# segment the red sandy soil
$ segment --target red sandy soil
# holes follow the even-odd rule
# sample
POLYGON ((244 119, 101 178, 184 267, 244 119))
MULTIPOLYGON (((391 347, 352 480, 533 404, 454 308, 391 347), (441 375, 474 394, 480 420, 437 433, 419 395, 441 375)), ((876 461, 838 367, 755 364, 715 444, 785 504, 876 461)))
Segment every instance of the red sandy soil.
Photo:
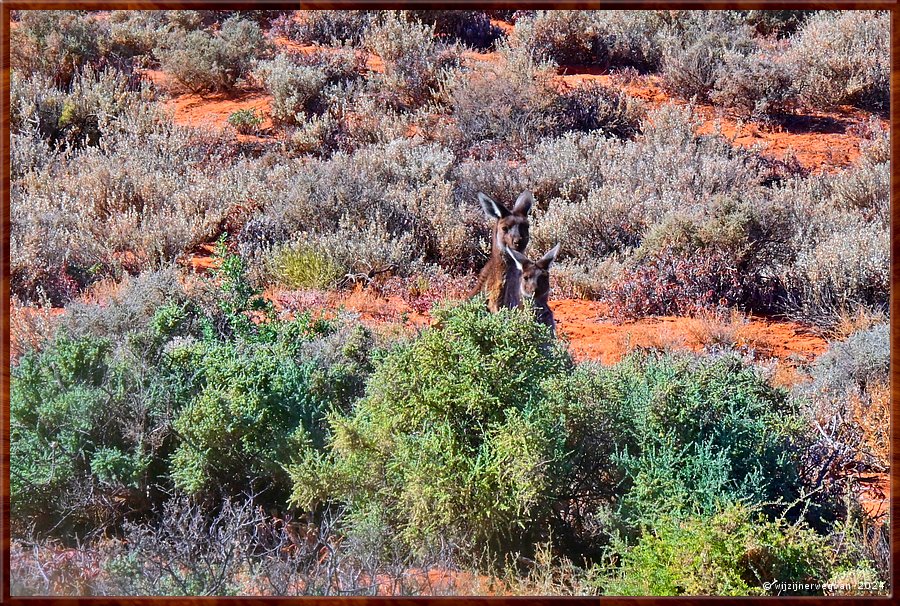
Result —
MULTIPOLYGON (((833 171, 853 164, 859 157, 860 136, 852 131, 869 122, 872 117, 869 113, 847 106, 832 112, 811 112, 793 121, 799 125, 804 123, 808 126, 766 126, 751 122, 742 122, 721 108, 708 105, 695 105, 695 113, 703 122, 698 129, 698 134, 709 134, 717 131, 738 146, 746 147, 761 146, 763 155, 782 161, 792 154, 802 167, 813 172, 833 171)), ((594 82, 620 90, 645 102, 648 107, 655 108, 667 103, 686 105, 685 101, 668 95, 663 89, 658 76, 644 76, 624 84, 615 77, 590 68, 563 68, 554 80, 563 88, 575 88, 594 82)), ((889 121, 877 118, 884 129, 889 128, 889 121)))

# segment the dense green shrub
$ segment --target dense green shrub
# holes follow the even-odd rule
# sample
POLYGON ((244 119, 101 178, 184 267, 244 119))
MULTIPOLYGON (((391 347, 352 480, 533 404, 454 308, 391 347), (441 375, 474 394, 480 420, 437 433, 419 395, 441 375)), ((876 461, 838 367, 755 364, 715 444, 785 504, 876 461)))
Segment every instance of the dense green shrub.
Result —
POLYGON ((436 326, 425 330, 414 343, 394 349, 380 362, 368 384, 365 398, 348 414, 331 416, 332 435, 328 456, 306 450, 301 463, 290 468, 294 483, 293 502, 306 507, 333 500, 344 501, 351 507, 351 532, 369 526, 394 533, 398 540, 419 552, 437 548, 441 540, 470 542, 471 546, 528 547, 530 536, 549 513, 548 489, 556 480, 556 473, 563 461, 565 430, 548 404, 547 379, 565 373, 572 363, 562 349, 548 340, 546 328, 534 322, 530 313, 516 310, 488 314, 481 299, 460 306, 435 311, 436 326))
POLYGON ((606 446, 587 449, 584 461, 588 470, 606 467, 605 475, 614 481, 597 484, 593 489, 615 504, 620 521, 627 526, 650 524, 663 515, 712 514, 720 504, 742 501, 763 505, 779 499, 789 502, 803 493, 802 454, 811 437, 801 416, 783 390, 773 388, 757 369, 731 354, 707 358, 654 353, 631 355, 615 366, 579 370, 572 386, 558 388, 571 405, 585 408, 593 423, 607 423, 599 437, 606 446))
MULTIPOLYGON (((162 480, 160 462, 170 448, 167 414, 173 385, 159 377, 145 376, 158 359, 158 352, 143 349, 145 344, 136 339, 123 358, 112 357, 113 345, 108 338, 85 337, 73 338, 60 334, 40 352, 27 353, 12 369, 10 421, 11 499, 13 515, 20 524, 36 523, 38 532, 59 524, 69 531, 78 533, 116 523, 122 511, 146 509, 148 490, 162 480), (110 499, 114 494, 122 497, 118 503, 110 499)), ((144 341, 160 339, 164 327, 150 326, 144 334, 144 341)))
POLYGON ((154 54, 159 58, 163 71, 171 75, 179 86, 191 92, 226 92, 235 89, 239 82, 249 74, 255 60, 269 53, 269 45, 258 25, 254 22, 235 16, 225 20, 216 34, 200 29, 187 32, 179 31, 172 32, 165 36, 154 50, 154 54))
POLYGON ((732 505, 715 514, 681 519, 667 516, 643 535, 638 543, 632 547, 620 546, 620 565, 601 583, 604 595, 653 596, 697 595, 726 595, 730 596, 804 594, 822 595, 822 590, 780 591, 776 582, 820 585, 828 578, 835 553, 826 539, 803 524, 788 524, 784 519, 768 520, 744 505, 732 505))

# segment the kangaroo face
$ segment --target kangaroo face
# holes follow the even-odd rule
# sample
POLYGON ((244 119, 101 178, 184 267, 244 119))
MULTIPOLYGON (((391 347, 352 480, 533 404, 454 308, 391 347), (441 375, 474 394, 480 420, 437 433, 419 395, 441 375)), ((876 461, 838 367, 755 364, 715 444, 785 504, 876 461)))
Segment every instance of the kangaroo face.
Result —
POLYGON ((538 298, 545 297, 550 291, 549 274, 549 268, 559 252, 560 245, 558 244, 535 263, 523 254, 509 247, 505 249, 521 272, 520 290, 523 297, 538 298))
POLYGON ((511 211, 502 204, 495 201, 483 193, 478 193, 479 200, 486 215, 490 218, 497 220, 494 233, 494 241, 491 247, 500 250, 508 248, 521 252, 525 249, 529 241, 529 226, 528 213, 534 202, 532 193, 525 191, 519 197, 511 211))

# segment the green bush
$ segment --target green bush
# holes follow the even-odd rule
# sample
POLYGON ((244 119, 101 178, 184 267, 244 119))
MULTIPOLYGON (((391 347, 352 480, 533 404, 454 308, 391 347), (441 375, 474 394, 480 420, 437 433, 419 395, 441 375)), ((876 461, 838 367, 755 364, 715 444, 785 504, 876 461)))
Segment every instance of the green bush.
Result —
POLYGON ((331 259, 327 252, 311 246, 299 245, 292 247, 285 248, 275 255, 271 263, 274 276, 282 284, 290 288, 324 288, 333 287, 339 279, 345 275, 345 269, 331 259))
POLYGON ((731 505, 718 512, 705 516, 680 519, 667 516, 646 531, 634 547, 619 545, 619 566, 601 583, 604 595, 651 596, 701 595, 725 595, 729 596, 803 594, 823 595, 821 590, 779 591, 777 585, 766 588, 766 583, 799 583, 822 584, 828 579, 835 554, 827 540, 803 524, 788 524, 784 519, 768 520, 744 505, 731 505))
MULTIPOLYGON (((652 523, 663 515, 711 514, 720 504, 738 501, 761 504, 781 499, 789 501, 800 496, 807 481, 803 478, 802 451, 812 439, 799 413, 784 391, 770 386, 758 370, 730 354, 709 358, 654 353, 631 355, 613 367, 586 367, 576 372, 572 384, 555 387, 569 405, 585 410, 584 417, 603 424, 602 446, 595 445, 586 451, 582 464, 589 470, 605 469, 600 477, 609 479, 594 486, 597 497, 616 506, 617 517, 626 527, 652 523)), ((574 470, 590 481, 590 473, 574 470)))
POLYGON ((565 430, 549 405, 546 379, 566 373, 572 364, 562 349, 550 341, 546 328, 534 322, 530 311, 508 310, 489 315, 480 299, 458 306, 434 311, 436 326, 425 330, 412 344, 397 347, 381 360, 367 384, 366 395, 348 415, 331 415, 332 434, 327 455, 305 450, 301 462, 290 469, 294 484, 292 503, 306 507, 337 500, 350 505, 351 533, 373 526, 396 533, 397 539, 416 552, 428 552, 442 541, 470 541, 471 548, 529 546, 528 538, 549 514, 549 494, 564 456, 565 430))
POLYGON ((257 23, 236 16, 225 20, 216 35, 200 29, 187 32, 177 31, 169 33, 154 50, 154 54, 159 58, 163 71, 171 75, 179 86, 191 92, 227 92, 236 88, 239 82, 249 74, 256 60, 269 54, 270 46, 257 23))
POLYGON ((245 109, 236 111, 229 115, 228 122, 238 133, 247 134, 255 132, 264 120, 261 114, 257 114, 254 109, 245 109))

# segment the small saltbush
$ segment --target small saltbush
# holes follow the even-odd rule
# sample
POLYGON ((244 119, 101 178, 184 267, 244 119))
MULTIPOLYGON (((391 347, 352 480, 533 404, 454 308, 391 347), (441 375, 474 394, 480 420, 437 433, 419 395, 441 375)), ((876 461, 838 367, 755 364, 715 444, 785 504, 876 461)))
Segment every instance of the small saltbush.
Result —
POLYGON ((472 541, 471 546, 528 546, 527 538, 549 513, 548 489, 557 479, 556 471, 563 460, 565 433, 549 404, 545 380, 565 373, 572 363, 563 350, 550 340, 546 328, 534 322, 530 311, 506 310, 490 315, 481 298, 459 306, 435 311, 436 326, 425 330, 413 343, 394 349, 379 363, 367 386, 366 395, 348 414, 330 416, 332 433, 327 454, 304 450, 300 463, 290 468, 294 483, 292 502, 305 508, 335 500, 349 504, 352 529, 373 524, 393 531, 397 539, 417 552, 428 552, 444 541, 472 541))
POLYGON ((231 16, 215 34, 200 29, 187 32, 180 31, 172 32, 162 38, 153 53, 159 58, 163 71, 171 75, 178 86, 191 92, 226 92, 234 90, 251 71, 254 61, 270 53, 270 46, 258 25, 254 22, 231 16))

